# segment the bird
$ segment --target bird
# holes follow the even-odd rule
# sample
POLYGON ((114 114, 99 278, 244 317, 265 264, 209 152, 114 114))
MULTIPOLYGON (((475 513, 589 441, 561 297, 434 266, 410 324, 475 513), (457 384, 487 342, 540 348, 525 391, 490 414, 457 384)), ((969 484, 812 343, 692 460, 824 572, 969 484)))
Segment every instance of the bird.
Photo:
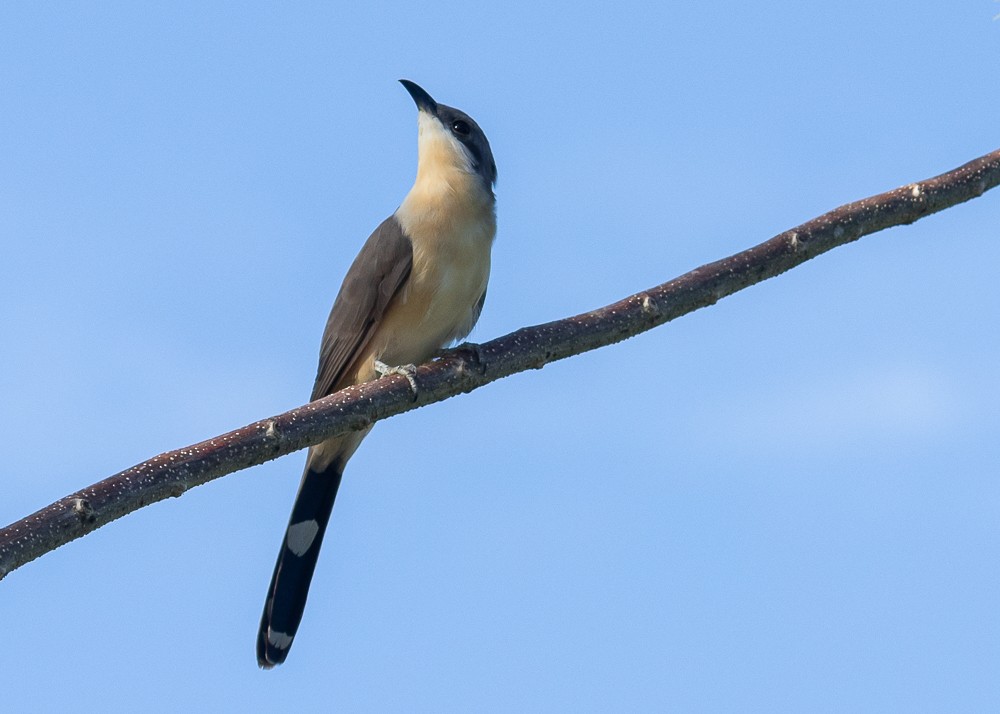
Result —
MULTIPOLYGON (((489 142, 479 125, 466 112, 437 102, 415 82, 399 80, 416 104, 418 130, 416 179, 398 208, 372 232, 348 270, 333 305, 322 338, 317 374, 310 401, 402 368, 406 370, 435 356, 441 349, 468 335, 480 316, 486 297, 496 225, 496 166, 489 142)), ((258 665, 267 670, 285 661, 304 613, 308 591, 345 466, 371 428, 327 439, 308 450, 305 468, 268 589, 256 643, 258 665)))

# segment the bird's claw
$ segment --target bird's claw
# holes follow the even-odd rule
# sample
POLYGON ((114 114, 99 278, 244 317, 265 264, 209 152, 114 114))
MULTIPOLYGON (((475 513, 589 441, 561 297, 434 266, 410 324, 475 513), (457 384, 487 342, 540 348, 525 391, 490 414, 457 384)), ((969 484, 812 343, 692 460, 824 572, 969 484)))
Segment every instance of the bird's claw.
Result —
POLYGON ((444 350, 437 355, 437 359, 449 357, 458 357, 462 362, 462 368, 471 368, 472 371, 482 371, 482 358, 480 350, 480 345, 476 343, 465 342, 454 347, 444 350))
POLYGON ((415 378, 416 365, 410 364, 395 366, 390 366, 378 360, 374 360, 373 366, 376 373, 379 377, 391 375, 401 375, 406 378, 415 398, 418 394, 418 390, 415 378))

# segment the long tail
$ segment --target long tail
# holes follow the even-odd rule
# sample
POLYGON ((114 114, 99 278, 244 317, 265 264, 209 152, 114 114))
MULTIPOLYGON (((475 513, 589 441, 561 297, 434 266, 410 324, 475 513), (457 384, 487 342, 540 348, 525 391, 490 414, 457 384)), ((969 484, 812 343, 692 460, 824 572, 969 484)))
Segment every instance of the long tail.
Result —
POLYGON ((315 568, 323 538, 341 480, 343 468, 338 458, 322 471, 307 467, 298 492, 268 591, 257 639, 257 658, 259 666, 268 669, 285 661, 303 615, 310 584, 315 568))

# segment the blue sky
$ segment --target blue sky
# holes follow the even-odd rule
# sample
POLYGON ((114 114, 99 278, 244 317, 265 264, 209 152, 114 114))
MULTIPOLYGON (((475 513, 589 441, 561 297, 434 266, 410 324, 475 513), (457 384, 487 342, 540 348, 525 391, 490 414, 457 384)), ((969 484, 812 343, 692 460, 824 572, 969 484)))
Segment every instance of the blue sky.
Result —
MULTIPOLYGON (((259 672, 252 651, 261 604, 304 459, 301 453, 237 474, 132 515, 26 566, 0 582, 6 644, 0 656, 0 687, 10 711, 235 711, 813 711, 985 711, 1000 708, 1000 379, 998 194, 863 240, 646 335, 380 424, 349 465, 303 624, 286 666, 259 672)), ((365 237, 403 198, 415 173, 416 115, 400 76, 477 118, 497 158, 499 230, 488 302, 473 340, 597 307, 744 248, 841 204, 942 172, 998 147, 1000 27, 994 2, 672 3, 336 6, 332 3, 5 3, 0 9, 0 426, 9 443, 0 460, 0 521, 11 522, 59 497, 149 457, 299 405, 310 393, 323 324, 343 274, 365 237)))

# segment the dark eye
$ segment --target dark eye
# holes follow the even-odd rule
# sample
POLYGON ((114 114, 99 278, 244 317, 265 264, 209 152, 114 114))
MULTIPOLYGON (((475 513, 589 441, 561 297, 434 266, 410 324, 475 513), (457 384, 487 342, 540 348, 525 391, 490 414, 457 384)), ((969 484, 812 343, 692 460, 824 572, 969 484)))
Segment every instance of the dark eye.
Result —
POLYGON ((451 128, 453 132, 461 136, 467 136, 471 133, 471 129, 468 123, 462 120, 457 120, 452 123, 451 128))

